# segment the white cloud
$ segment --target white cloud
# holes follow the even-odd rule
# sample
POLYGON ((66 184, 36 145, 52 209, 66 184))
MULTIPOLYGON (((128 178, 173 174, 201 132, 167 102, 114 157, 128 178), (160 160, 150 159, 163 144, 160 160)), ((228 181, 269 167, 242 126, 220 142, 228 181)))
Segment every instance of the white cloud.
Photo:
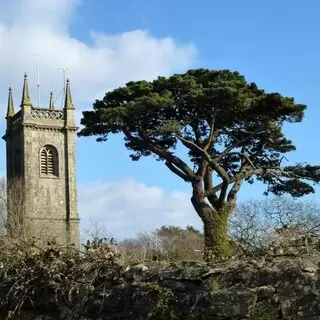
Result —
MULTIPOLYGON (((10 2, 0 1, 0 71, 2 76, 0 80, 1 97, 7 96, 4 88, 12 86, 14 90, 15 105, 19 105, 20 95, 24 71, 29 74, 31 92, 34 104, 36 104, 36 54, 40 55, 42 104, 46 106, 48 102, 49 91, 53 88, 57 95, 63 87, 62 74, 58 69, 66 66, 70 67, 69 75, 71 79, 74 102, 78 109, 90 108, 94 98, 101 98, 107 90, 123 84, 127 81, 145 79, 149 80, 159 75, 167 75, 178 69, 185 69, 193 62, 196 52, 192 44, 179 45, 171 38, 157 38, 142 30, 129 31, 114 35, 94 32, 89 33, 93 44, 89 45, 69 35, 68 26, 75 12, 76 7, 80 2, 76 0, 18 0, 10 2)), ((1 110, 5 109, 6 99, 1 98, 1 110)))
POLYGON ((201 221, 192 207, 190 200, 190 194, 176 191, 170 194, 166 194, 163 190, 157 187, 148 187, 141 183, 131 180, 126 180, 109 183, 100 182, 83 185, 78 189, 79 197, 79 213, 82 218, 81 225, 83 230, 94 226, 90 222, 97 223, 114 236, 118 238, 130 237, 134 236, 137 232, 145 232, 166 225, 173 225, 183 227, 191 225, 201 229, 201 221))
MULTIPOLYGON (((7 87, 12 86, 16 110, 20 107, 23 73, 27 72, 29 76, 29 87, 32 100, 36 106, 36 55, 40 54, 41 76, 41 106, 47 106, 49 101, 49 91, 53 90, 57 97, 63 86, 61 68, 67 65, 70 69, 69 74, 71 81, 74 102, 78 116, 80 110, 90 108, 94 98, 101 98, 107 90, 121 85, 130 80, 152 79, 159 75, 168 75, 176 71, 188 68, 194 60, 196 51, 192 44, 178 44, 171 38, 157 38, 142 30, 135 30, 113 35, 95 32, 90 32, 91 41, 90 45, 70 36, 68 28, 76 12, 77 5, 81 5, 81 0, 17 0, 13 1, 0 1, 0 114, 3 124, 7 101, 7 87)), ((79 186, 79 206, 83 225, 88 222, 89 217, 104 224, 106 228, 119 236, 133 235, 137 231, 147 230, 166 224, 184 225, 196 222, 198 218, 191 208, 188 195, 176 192, 168 195, 156 187, 149 188, 134 181, 122 181, 115 183, 97 183, 86 186, 79 186)), ((61 102, 57 102, 55 107, 60 107, 61 102)))

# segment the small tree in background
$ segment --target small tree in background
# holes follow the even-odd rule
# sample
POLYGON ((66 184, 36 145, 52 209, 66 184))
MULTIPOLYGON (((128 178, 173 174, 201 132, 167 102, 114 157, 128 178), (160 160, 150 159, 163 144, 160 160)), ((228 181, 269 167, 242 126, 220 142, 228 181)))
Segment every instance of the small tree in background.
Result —
POLYGON ((277 236, 277 231, 286 230, 307 236, 320 236, 320 206, 317 202, 304 200, 303 201, 285 196, 280 196, 259 200, 253 200, 239 204, 236 209, 229 223, 230 231, 231 236, 242 243, 248 248, 253 250, 261 248, 266 248, 277 236))
POLYGON ((164 226, 159 229, 157 229, 148 233, 138 233, 136 237, 131 239, 125 239, 119 243, 119 249, 125 261, 130 263, 134 262, 159 261, 172 261, 197 260, 202 259, 203 247, 203 236, 201 232, 190 226, 183 229, 179 227, 171 226, 164 226))
POLYGON ((96 100, 92 111, 84 111, 81 123, 83 127, 78 136, 98 135, 98 141, 106 141, 110 134, 123 133, 126 147, 132 151, 131 157, 135 162, 142 157, 153 156, 164 163, 169 170, 192 186, 191 203, 204 224, 205 254, 207 261, 212 261, 213 257, 222 258, 229 257, 231 253, 227 235, 229 219, 236 206, 238 192, 245 181, 251 183, 256 179, 267 185, 267 191, 277 195, 288 193, 297 198, 315 191, 308 182, 318 182, 320 178, 320 166, 312 166, 307 164, 283 165, 283 154, 295 150, 295 145, 282 133, 282 128, 285 123, 296 123, 302 121, 306 105, 296 104, 293 98, 285 97, 277 93, 266 93, 263 89, 259 89, 255 83, 248 83, 241 74, 227 70, 214 70, 198 69, 166 78, 161 77, 151 82, 144 81, 130 82, 124 87, 108 92, 102 100, 96 100), (185 148, 185 154, 181 153, 181 148, 176 148, 179 144, 185 148))
POLYGON ((231 237, 242 244, 249 250, 254 250, 257 248, 263 248, 267 245, 268 241, 268 237, 269 231, 273 230, 270 221, 266 219, 261 210, 261 201, 255 201, 251 200, 246 202, 238 204, 229 222, 229 229, 231 237))

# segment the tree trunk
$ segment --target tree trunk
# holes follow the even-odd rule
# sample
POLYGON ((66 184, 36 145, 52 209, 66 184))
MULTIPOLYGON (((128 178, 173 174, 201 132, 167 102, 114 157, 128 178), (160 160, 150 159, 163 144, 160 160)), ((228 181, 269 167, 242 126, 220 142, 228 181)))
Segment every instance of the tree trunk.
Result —
POLYGON ((194 187, 192 199, 191 197, 191 201, 195 209, 200 217, 202 221, 204 226, 205 248, 204 254, 206 262, 210 263, 215 260, 220 260, 228 259, 232 254, 231 245, 230 247, 228 236, 228 220, 232 211, 232 207, 226 204, 218 210, 214 208, 209 204, 205 200, 203 193, 200 188, 196 191, 194 187))

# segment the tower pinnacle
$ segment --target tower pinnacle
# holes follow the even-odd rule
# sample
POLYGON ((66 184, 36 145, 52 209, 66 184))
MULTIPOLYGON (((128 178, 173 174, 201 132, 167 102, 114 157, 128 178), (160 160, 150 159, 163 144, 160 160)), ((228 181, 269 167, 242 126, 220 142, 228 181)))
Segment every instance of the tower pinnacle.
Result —
POLYGON ((25 106, 32 106, 30 99, 28 85, 28 80, 27 75, 25 72, 24 78, 23 91, 22 95, 21 108, 25 106))
POLYGON ((65 101, 64 108, 67 109, 72 109, 73 111, 74 107, 72 101, 70 85, 70 82, 68 78, 66 81, 66 88, 65 101))
POLYGON ((50 93, 50 96, 49 109, 52 110, 54 109, 53 94, 52 90, 50 93))
POLYGON ((7 113, 6 118, 8 118, 13 117, 15 113, 14 108, 12 94, 12 90, 10 86, 9 90, 8 101, 7 113))

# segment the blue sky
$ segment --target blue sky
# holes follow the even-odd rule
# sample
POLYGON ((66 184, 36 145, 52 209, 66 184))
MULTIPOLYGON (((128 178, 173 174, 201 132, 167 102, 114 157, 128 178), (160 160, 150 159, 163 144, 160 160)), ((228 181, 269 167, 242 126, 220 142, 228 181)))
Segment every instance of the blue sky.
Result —
MULTIPOLYGON (((4 49, 0 56, 1 91, 0 98, 1 112, 5 112, 8 86, 12 84, 17 106, 19 102, 23 71, 29 72, 31 97, 35 98, 35 55, 40 52, 41 66, 42 102, 46 100, 51 89, 58 93, 61 88, 61 75, 58 69, 65 65, 71 66, 70 76, 75 106, 79 117, 81 110, 90 108, 95 98, 101 98, 106 91, 121 85, 130 80, 151 79, 159 75, 167 75, 198 67, 216 69, 224 68, 238 71, 267 91, 277 91, 284 95, 295 97, 297 103, 303 103, 308 105, 303 123, 288 126, 284 130, 297 146, 297 152, 288 155, 289 161, 319 163, 320 155, 317 150, 318 140, 317 130, 320 116, 318 107, 320 62, 320 45, 318 39, 320 28, 320 2, 313 0, 304 3, 296 0, 241 1, 235 0, 216 1, 210 0, 187 1, 149 0, 107 0, 103 1, 81 0, 17 0, 14 4, 10 1, 3 1, 0 5, 0 45, 4 49)), ((121 139, 114 137, 107 143, 96 143, 94 138, 81 138, 77 140, 77 163, 79 191, 79 209, 85 227, 92 218, 114 232, 123 236, 165 224, 195 224, 201 227, 189 204, 189 186, 170 173, 164 165, 151 158, 136 162, 131 161, 121 139), (139 189, 139 196, 132 196, 139 189)), ((262 197, 263 185, 244 186, 240 194, 240 200, 262 197)), ((5 172, 5 145, 1 143, 0 171, 5 172)), ((310 198, 319 200, 317 193, 310 198)))

